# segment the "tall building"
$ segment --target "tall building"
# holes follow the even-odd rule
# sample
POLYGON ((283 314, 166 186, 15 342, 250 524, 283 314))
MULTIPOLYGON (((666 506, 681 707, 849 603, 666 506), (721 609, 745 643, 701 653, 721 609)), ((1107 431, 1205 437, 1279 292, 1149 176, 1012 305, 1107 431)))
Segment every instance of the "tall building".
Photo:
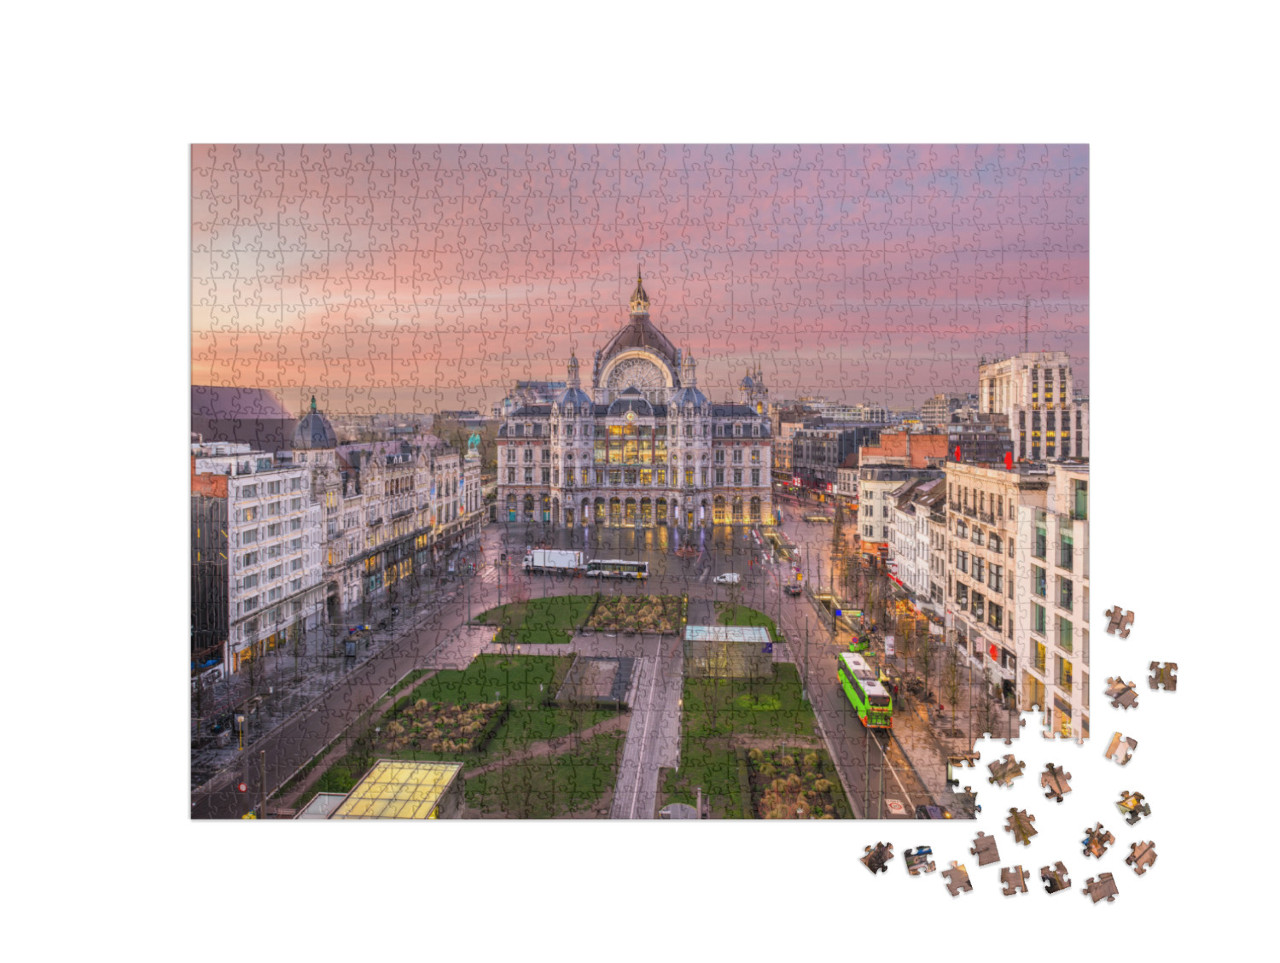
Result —
POLYGON ((877 444, 884 426, 877 424, 835 424, 818 427, 807 425, 793 436, 792 470, 804 487, 823 492, 834 492, 838 481, 838 472, 849 454, 856 454, 865 446, 877 444))
POLYGON ((920 420, 924 427, 930 430, 945 426, 949 423, 952 407, 951 400, 946 394, 936 394, 921 405, 920 420))
POLYGON ((981 413, 1005 415, 1012 438, 1014 460, 1055 461, 1089 458, 1089 407, 1087 401, 1076 397, 1069 356, 1066 352, 1027 352, 995 362, 981 364, 979 368, 979 409, 981 413))
POLYGON ((1040 706, 1049 728, 1063 736, 1089 738, 1089 616, 1088 465, 1053 465, 1045 506, 1031 508, 1030 551, 1019 553, 1017 560, 1019 579, 1031 589, 1024 603, 1029 615, 1014 629, 1020 660, 1020 707, 1040 706))
POLYGON ((1024 694, 1016 692, 1020 663, 1018 642, 1030 618, 1027 582, 1018 578, 1018 560, 1032 551, 1035 514, 1045 509, 1052 471, 1043 465, 1016 465, 1014 471, 963 463, 946 463, 948 547, 947 586, 948 627, 956 644, 982 665, 990 681, 999 686, 1005 699, 1011 703, 1024 694))
POLYGON ((772 518, 771 456, 768 390, 758 367, 741 381, 742 403, 712 403, 696 386, 696 362, 691 352, 678 350, 651 321, 649 297, 639 277, 630 301, 630 316, 592 360, 590 394, 582 388, 579 360, 571 355, 564 389, 550 401, 523 402, 510 409, 498 431, 498 517, 506 521, 569 527, 590 525, 633 526, 758 523, 772 518))

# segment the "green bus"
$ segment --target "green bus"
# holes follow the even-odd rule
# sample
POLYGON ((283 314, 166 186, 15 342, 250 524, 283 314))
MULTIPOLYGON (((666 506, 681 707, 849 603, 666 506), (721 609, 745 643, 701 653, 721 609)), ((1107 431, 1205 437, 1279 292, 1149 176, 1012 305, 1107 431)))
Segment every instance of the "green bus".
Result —
POLYGON ((878 680, 876 675, 861 656, 855 653, 840 653, 838 657, 837 674, 841 686, 863 725, 868 728, 892 728, 893 705, 891 695, 878 680))

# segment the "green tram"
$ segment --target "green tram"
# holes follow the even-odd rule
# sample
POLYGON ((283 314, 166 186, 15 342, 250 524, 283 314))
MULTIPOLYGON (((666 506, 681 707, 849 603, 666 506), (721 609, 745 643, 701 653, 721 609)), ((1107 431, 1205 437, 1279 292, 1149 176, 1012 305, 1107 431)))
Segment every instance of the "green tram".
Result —
POLYGON ((839 653, 837 665, 837 675, 842 688, 864 726, 870 728, 891 728, 893 710, 892 697, 860 654, 839 653))

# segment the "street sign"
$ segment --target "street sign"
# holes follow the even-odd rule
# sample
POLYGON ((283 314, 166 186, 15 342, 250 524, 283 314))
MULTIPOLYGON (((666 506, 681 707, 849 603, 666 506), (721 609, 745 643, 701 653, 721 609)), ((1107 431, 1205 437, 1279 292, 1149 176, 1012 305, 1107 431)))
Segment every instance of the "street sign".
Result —
POLYGON ((238 792, 245 793, 248 789, 247 783, 242 781, 243 782, 238 783, 237 788, 238 792))
POLYGON ((905 816, 906 812, 905 807, 902 802, 897 799, 891 798, 885 798, 884 803, 889 815, 894 816, 905 816))
POLYGON ((843 614, 841 609, 836 609, 835 614, 837 618, 842 616, 842 614, 843 614))

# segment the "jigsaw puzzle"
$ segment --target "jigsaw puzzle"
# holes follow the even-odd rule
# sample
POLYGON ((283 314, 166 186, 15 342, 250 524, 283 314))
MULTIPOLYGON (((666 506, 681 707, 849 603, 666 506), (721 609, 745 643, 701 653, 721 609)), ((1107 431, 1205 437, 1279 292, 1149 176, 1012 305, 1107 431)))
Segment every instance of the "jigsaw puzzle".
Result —
POLYGON ((1112 699, 1111 705, 1115 708, 1122 708, 1137 707, 1137 696, 1131 683, 1126 683, 1118 677, 1108 677, 1105 694, 1112 699))
POLYGON ((887 862, 893 858, 892 844, 877 843, 874 848, 870 846, 864 847, 865 856, 859 860, 874 874, 878 872, 887 872, 887 862))
POLYGON ((946 886, 953 898, 963 891, 967 892, 973 889, 965 866, 952 860, 950 869, 944 870, 942 874, 946 881, 946 886))
POLYGON ((1011 868, 1002 868, 1000 874, 1003 887, 1003 894, 1008 897, 1019 891, 1024 894, 1028 892, 1026 881, 1029 876, 1029 871, 1023 870, 1020 864, 1011 868))
POLYGON ((1134 621, 1134 613, 1125 611, 1118 605, 1105 612, 1109 621, 1106 631, 1110 634, 1119 634, 1120 638, 1127 638, 1130 632, 1130 627, 1134 621))
POLYGON ((999 857, 996 838, 987 835, 983 832, 979 832, 974 840, 974 846, 970 850, 970 854, 978 856, 978 865, 982 866, 999 861, 999 857))
POLYGON ((999 783, 1006 787, 1011 786, 1014 779, 1020 777, 1025 766, 1024 762, 1016 761, 1012 754, 1006 754, 1002 761, 991 763, 988 767, 994 775, 988 779, 989 783, 999 783))
POLYGON ((1068 781, 1072 777, 1072 773, 1064 773, 1062 769, 1050 762, 1041 776, 1040 784, 1042 788, 1046 788, 1045 798, 1053 798, 1061 804, 1064 795, 1072 791, 1068 781))
POLYGON ((1025 809, 1021 811, 1010 807, 1009 815, 1005 825, 1006 830, 1012 834, 1017 842, 1029 846, 1031 836, 1036 835, 1038 831, 1031 825, 1036 817, 1027 813, 1025 809))
POLYGON ((1045 884, 1045 891, 1050 895, 1070 888, 1070 882, 1065 865, 1059 860, 1053 869, 1047 866, 1041 867, 1040 872, 1041 879, 1045 884))
POLYGON ((1111 873, 1102 873, 1097 877, 1088 879, 1082 891, 1091 898, 1095 904, 1105 898, 1109 902, 1113 902, 1118 891, 1111 873))
POLYGON ((1124 736, 1119 732, 1114 732, 1104 756, 1120 765, 1127 765, 1138 744, 1137 740, 1124 736))
MULTIPOLYGON (((1088 148, 1083 146, 641 145, 196 145, 191 152, 192 267, 190 764, 192 818, 832 819, 973 818, 982 807, 947 771, 951 760, 976 759, 975 738, 1019 739, 1033 679, 1045 736, 1081 738, 1089 727, 1088 148)), ((1009 788, 1025 766, 1008 754, 991 778, 1009 788)), ((1010 829, 1024 844, 1035 831, 1025 810, 1010 829)), ((1126 636, 1134 615, 1115 609, 1114 628, 1126 636)))
POLYGON ((1156 860, 1157 856, 1154 842, 1141 842, 1130 844, 1131 854, 1124 859, 1126 863, 1134 868, 1134 872, 1138 875, 1143 875, 1146 871, 1156 860))
POLYGON ((933 852, 931 847, 922 846, 913 850, 909 849, 905 851, 904 856, 907 870, 910 875, 915 876, 934 872, 936 868, 935 864, 931 859, 933 852))
POLYGON ((1162 688, 1168 691, 1176 691, 1177 681, 1176 672, 1179 665, 1175 662, 1161 663, 1152 661, 1149 666, 1149 670, 1153 673, 1149 678, 1149 687, 1153 689, 1162 688))
POLYGON ((1130 825, 1134 825, 1141 820, 1143 816, 1151 816, 1151 806, 1145 803, 1143 794, 1139 793, 1131 795, 1128 791, 1123 791, 1117 805, 1122 814, 1127 814, 1126 820, 1130 825))
POLYGON ((1085 829, 1086 837, 1082 840, 1083 850, 1083 855, 1101 859, 1106 852, 1110 844, 1115 842, 1114 836, 1109 832, 1105 831, 1101 823, 1096 823, 1093 829, 1085 829))

